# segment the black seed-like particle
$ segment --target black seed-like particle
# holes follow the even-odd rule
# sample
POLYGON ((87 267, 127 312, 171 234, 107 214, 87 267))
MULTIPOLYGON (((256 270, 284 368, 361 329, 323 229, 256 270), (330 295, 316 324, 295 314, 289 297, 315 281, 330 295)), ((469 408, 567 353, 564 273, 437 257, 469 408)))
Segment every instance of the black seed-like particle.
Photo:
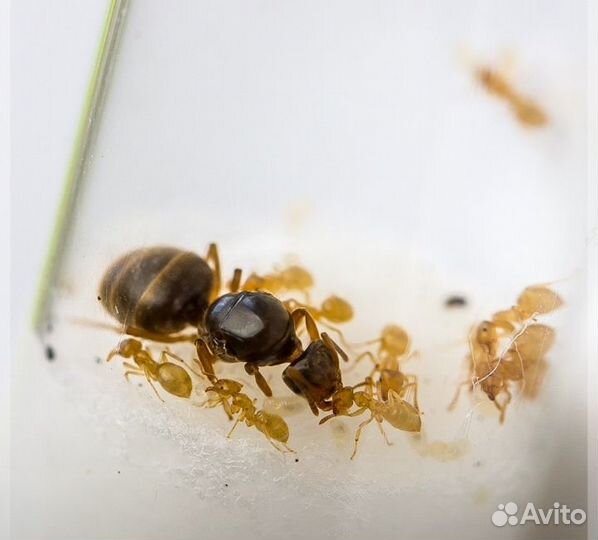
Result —
POLYGON ((55 351, 53 347, 49 345, 45 347, 45 353, 47 360, 51 362, 52 361, 55 359, 55 351))
POLYGON ((467 300, 465 297, 458 295, 453 295, 448 297, 445 301, 445 306, 448 308, 463 307, 467 305, 467 300))

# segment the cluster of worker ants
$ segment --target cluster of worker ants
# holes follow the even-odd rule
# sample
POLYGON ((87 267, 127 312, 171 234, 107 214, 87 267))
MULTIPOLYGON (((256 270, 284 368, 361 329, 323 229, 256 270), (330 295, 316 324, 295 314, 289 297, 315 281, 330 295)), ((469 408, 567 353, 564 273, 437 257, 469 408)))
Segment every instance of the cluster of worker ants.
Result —
MULTIPOLYGON (((421 413, 417 397, 418 382, 415 376, 403 373, 400 362, 411 354, 410 336, 398 325, 386 325, 379 337, 358 346, 350 346, 337 326, 353 319, 353 309, 347 301, 337 296, 330 296, 319 306, 311 305, 309 292, 314 282, 309 272, 298 266, 289 266, 266 275, 251 274, 243 281, 241 269, 236 269, 230 282, 223 286, 217 246, 212 243, 205 259, 191 252, 169 247, 144 248, 127 253, 109 267, 101 281, 99 298, 106 310, 122 325, 121 329, 127 336, 107 358, 124 357, 125 378, 136 375, 145 377, 160 399, 155 383, 168 393, 181 398, 190 398, 197 381, 207 380, 205 407, 222 407, 229 419, 235 420, 232 430, 240 423, 256 428, 279 450, 288 450, 289 428, 282 416, 259 408, 237 380, 218 377, 220 362, 241 363, 265 396, 272 396, 272 390, 259 369, 287 363, 281 377, 292 392, 305 398, 313 414, 326 413, 320 424, 339 416, 368 416, 359 426, 355 435, 354 458, 362 429, 374 420, 388 443, 383 427, 384 421, 399 430, 418 433, 421 429, 421 413), (350 350, 353 364, 367 358, 373 362, 371 372, 360 382, 350 386, 343 384, 341 365, 351 361, 346 351, 350 350), (186 360, 164 347, 157 361, 142 340, 165 344, 190 341, 195 347, 195 357, 186 360), (290 292, 301 294, 302 300, 277 298, 290 292), (183 332, 193 326, 194 332, 183 332)), ((552 311, 563 303, 555 293, 544 285, 525 288, 512 309, 497 312, 490 321, 484 321, 472 331, 468 358, 470 377, 462 384, 481 388, 498 409, 502 423, 514 388, 520 386, 524 396, 532 397, 537 393, 546 364, 545 355, 554 340, 554 330, 535 321, 537 316, 552 311), (508 343, 504 350, 499 347, 506 339, 508 343)))

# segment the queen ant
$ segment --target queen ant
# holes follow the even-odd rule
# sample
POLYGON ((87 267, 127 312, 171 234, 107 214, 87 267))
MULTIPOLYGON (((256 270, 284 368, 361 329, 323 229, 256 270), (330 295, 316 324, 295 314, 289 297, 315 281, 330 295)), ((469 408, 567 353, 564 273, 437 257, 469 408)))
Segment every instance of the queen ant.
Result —
MULTIPOLYGON (((125 333, 161 342, 194 341, 199 361, 205 374, 211 378, 215 376, 213 364, 217 361, 244 363, 246 372, 254 377, 258 386, 267 397, 273 395, 270 387, 260 372, 260 367, 291 363, 304 355, 303 347, 297 336, 299 325, 304 321, 311 341, 320 341, 320 335, 313 316, 305 307, 296 307, 290 310, 276 297, 267 292, 241 290, 242 271, 235 269, 228 293, 220 294, 221 279, 220 262, 216 245, 211 243, 205 260, 192 253, 169 247, 158 247, 135 250, 119 258, 105 273, 100 286, 100 298, 106 310, 125 326, 125 333), (196 326, 196 335, 172 335, 190 325, 196 326)), ((325 345, 345 357, 344 352, 328 337, 325 345)))
POLYGON ((453 399, 449 405, 449 410, 456 406, 462 386, 469 385, 471 392, 478 385, 499 410, 499 423, 504 423, 508 406, 512 399, 512 388, 515 383, 522 386, 524 397, 534 398, 537 394, 546 368, 545 355, 554 342, 555 333, 551 327, 533 322, 538 315, 548 314, 563 305, 562 299, 548 287, 541 285, 527 287, 518 297, 516 305, 507 310, 498 311, 493 316, 491 321, 484 321, 475 327, 470 336, 470 353, 467 358, 470 378, 459 385, 453 399), (501 342, 506 339, 510 340, 503 351, 499 350, 501 342), (536 374, 535 380, 528 381, 528 371, 536 374))

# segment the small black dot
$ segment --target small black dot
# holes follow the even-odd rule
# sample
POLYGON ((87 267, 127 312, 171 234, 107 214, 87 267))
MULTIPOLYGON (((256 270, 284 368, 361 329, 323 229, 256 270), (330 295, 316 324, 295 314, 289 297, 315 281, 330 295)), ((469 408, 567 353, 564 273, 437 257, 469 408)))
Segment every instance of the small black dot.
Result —
POLYGON ((448 297, 445 301, 445 306, 448 308, 465 307, 467 304, 467 300, 465 297, 458 295, 453 295, 448 297))
POLYGON ((119 471, 118 469, 117 474, 119 474, 120 476, 121 472, 120 469, 119 471))
POLYGON ((45 353, 47 360, 51 362, 52 361, 55 359, 55 351, 53 347, 48 345, 47 347, 46 345, 45 353))
POLYGON ((226 486, 224 487, 229 487, 229 484, 227 483, 223 484, 226 486))
POLYGON ((101 301, 101 296, 97 296, 97 300, 100 301, 101 301))
POLYGON ((296 463, 300 461, 299 460, 298 458, 295 458, 295 461, 296 463))

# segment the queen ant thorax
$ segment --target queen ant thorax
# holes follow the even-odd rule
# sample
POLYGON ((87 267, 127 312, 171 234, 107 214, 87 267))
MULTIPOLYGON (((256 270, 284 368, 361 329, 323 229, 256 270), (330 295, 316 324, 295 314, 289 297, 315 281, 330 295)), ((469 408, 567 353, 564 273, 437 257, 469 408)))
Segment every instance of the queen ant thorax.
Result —
POLYGON ((551 327, 535 322, 537 316, 550 313, 563 305, 562 299, 546 285, 527 287, 520 295, 515 306, 495 313, 490 321, 484 321, 475 327, 470 336, 470 352, 467 358, 470 378, 459 385, 455 395, 449 406, 450 410, 456 405, 462 386, 469 386, 471 392, 476 387, 480 387, 499 411, 499 423, 504 423, 507 408, 512 399, 512 391, 515 386, 519 386, 523 397, 532 398, 538 394, 543 376, 547 368, 546 354, 554 343, 555 333, 551 327), (501 347, 505 341, 507 346, 501 347))

